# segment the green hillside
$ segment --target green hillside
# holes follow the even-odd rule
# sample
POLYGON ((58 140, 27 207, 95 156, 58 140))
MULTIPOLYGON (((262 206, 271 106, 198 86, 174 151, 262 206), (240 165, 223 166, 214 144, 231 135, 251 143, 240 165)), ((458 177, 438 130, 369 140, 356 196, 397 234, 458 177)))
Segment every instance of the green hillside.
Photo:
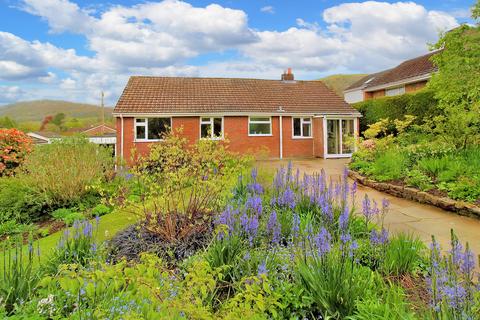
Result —
MULTIPOLYGON (((64 113, 69 118, 85 119, 86 118, 96 118, 100 119, 101 115, 99 106, 89 104, 75 103, 66 101, 48 100, 38 100, 34 101, 19 102, 3 106, 0 106, 0 117, 7 116, 18 122, 35 121, 41 121, 46 115, 54 115, 58 113, 64 113)), ((112 117, 113 108, 109 107, 105 107, 105 116, 107 120, 112 117)))
POLYGON ((320 79, 322 81, 331 89, 335 92, 340 96, 343 97, 343 91, 349 86, 355 82, 366 76, 366 74, 348 74, 346 75, 340 74, 338 75, 333 75, 320 79))

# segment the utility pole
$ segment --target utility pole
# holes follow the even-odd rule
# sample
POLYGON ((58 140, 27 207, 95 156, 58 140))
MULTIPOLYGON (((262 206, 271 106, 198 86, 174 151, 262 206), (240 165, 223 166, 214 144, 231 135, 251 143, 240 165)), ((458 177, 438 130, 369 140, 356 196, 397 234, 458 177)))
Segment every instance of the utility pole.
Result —
POLYGON ((101 125, 102 125, 101 129, 102 137, 104 134, 105 119, 104 110, 104 92, 102 89, 101 94, 101 125))

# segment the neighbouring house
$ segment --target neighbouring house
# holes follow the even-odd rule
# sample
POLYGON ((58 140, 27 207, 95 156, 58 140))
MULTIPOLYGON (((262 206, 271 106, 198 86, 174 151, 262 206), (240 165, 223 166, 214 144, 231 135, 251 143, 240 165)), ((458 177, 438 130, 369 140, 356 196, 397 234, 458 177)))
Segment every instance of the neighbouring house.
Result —
POLYGON ((128 162, 132 161, 132 150, 144 155, 148 153, 152 144, 160 142, 163 134, 168 130, 182 129, 180 134, 187 138, 191 144, 201 139, 220 139, 227 138, 230 142, 229 149, 235 152, 256 154, 262 153, 271 158, 318 157, 349 157, 354 150, 354 136, 358 135, 358 129, 360 113, 329 89, 320 81, 296 81, 290 68, 279 80, 246 79, 230 78, 202 78, 131 76, 112 114, 116 117, 117 139, 117 154, 119 158, 128 162))
MULTIPOLYGON (((112 148, 112 154, 116 150, 115 146, 116 142, 116 129, 106 125, 102 124, 93 126, 86 128, 82 128, 71 130, 65 134, 81 134, 85 136, 90 142, 112 148)), ((39 145, 52 143, 52 141, 64 138, 65 136, 58 133, 45 131, 40 131, 36 132, 30 132, 26 134, 31 137, 34 144, 39 145)))
POLYGON ((422 56, 411 59, 403 62, 394 68, 368 75, 353 84, 344 90, 344 97, 346 102, 351 103, 388 96, 393 96, 416 91, 425 87, 432 74, 438 70, 430 59, 438 51, 434 51, 422 56))

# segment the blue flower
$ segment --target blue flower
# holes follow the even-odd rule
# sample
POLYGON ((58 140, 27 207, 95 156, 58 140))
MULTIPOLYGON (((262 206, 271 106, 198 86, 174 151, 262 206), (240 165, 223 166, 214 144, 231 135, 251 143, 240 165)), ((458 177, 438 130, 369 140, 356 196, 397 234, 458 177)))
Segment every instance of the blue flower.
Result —
POLYGON ((262 275, 267 275, 268 273, 267 266, 266 268, 266 264, 267 263, 263 262, 259 265, 258 264, 257 275, 259 278, 262 275))
POLYGON ((315 238, 316 247, 317 247, 318 254, 320 257, 323 256, 331 250, 331 236, 329 232, 328 232, 323 226, 320 231, 315 238))

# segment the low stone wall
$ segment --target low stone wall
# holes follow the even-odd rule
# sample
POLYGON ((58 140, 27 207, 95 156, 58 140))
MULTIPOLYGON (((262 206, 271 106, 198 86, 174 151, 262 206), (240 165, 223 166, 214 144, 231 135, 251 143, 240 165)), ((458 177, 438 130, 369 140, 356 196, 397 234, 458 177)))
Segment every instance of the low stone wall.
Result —
POLYGON ((400 186, 388 183, 378 182, 362 175, 355 171, 349 170, 349 177, 361 184, 366 186, 398 197, 416 201, 421 203, 433 205, 446 210, 458 213, 458 214, 471 217, 480 218, 480 207, 472 204, 461 201, 457 201, 446 197, 441 197, 410 187, 400 186))

